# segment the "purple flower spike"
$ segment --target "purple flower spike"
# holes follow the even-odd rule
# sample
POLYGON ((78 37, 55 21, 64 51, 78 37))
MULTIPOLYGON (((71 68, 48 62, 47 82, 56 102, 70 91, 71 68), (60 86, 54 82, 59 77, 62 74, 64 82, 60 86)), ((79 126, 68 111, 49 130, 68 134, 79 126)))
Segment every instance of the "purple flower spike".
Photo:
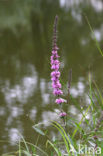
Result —
POLYGON ((55 103, 60 104, 68 102, 66 100, 62 98, 59 98, 55 100, 55 103))
MULTIPOLYGON (((59 70, 60 66, 60 62, 58 58, 60 57, 58 54, 59 47, 58 49, 57 44, 57 33, 56 35, 57 27, 57 23, 58 17, 56 16, 54 24, 54 28, 53 41, 52 54, 50 58, 50 62, 52 71, 51 74, 52 86, 53 90, 53 94, 58 97, 55 102, 55 103, 60 104, 68 102, 64 99, 59 97, 61 96, 60 95, 64 94, 63 93, 61 89, 61 87, 62 87, 60 82, 59 80, 60 74, 61 74, 59 70)), ((65 112, 61 112, 60 115, 60 117, 65 117, 66 115, 66 113, 65 112)))
POLYGON ((59 69, 60 65, 60 63, 58 59, 59 58, 58 51, 59 48, 58 48, 56 43, 57 39, 56 33, 57 21, 58 17, 56 15, 54 26, 53 42, 52 55, 50 59, 51 61, 51 68, 53 71, 51 73, 51 77, 52 83, 53 93, 55 96, 59 96, 63 94, 62 90, 60 90, 61 86, 61 83, 59 81, 60 73, 59 69))
MULTIPOLYGON (((61 74, 59 70, 60 66, 59 56, 58 53, 59 48, 57 46, 57 33, 56 35, 57 30, 57 26, 58 16, 57 17, 56 15, 54 24, 53 37, 53 41, 52 54, 50 58, 50 62, 52 71, 51 73, 51 77, 53 92, 54 95, 57 96, 57 100, 56 98, 55 103, 60 104, 68 102, 64 99, 59 97, 63 94, 63 93, 61 89, 62 87, 59 79, 60 75, 61 74)), ((61 113, 58 115, 62 118, 63 118, 67 115, 65 111, 64 113, 60 108, 61 113)))
POLYGON ((67 116, 66 112, 62 112, 58 115, 62 118, 65 118, 63 117, 67 116))

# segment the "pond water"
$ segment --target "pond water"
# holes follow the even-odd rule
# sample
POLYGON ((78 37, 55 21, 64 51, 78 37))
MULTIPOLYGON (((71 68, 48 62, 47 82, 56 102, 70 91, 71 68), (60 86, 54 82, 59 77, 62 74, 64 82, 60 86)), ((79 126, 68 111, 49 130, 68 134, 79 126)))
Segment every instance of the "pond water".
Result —
MULTIPOLYGON (((102 70, 103 64, 103 59, 97 48, 91 32, 85 18, 84 14, 86 14, 93 28, 96 38, 100 45, 101 49, 103 49, 103 5, 102 0, 93 0, 85 2, 81 0, 54 0, 56 1, 48 0, 21 0, 23 1, 17 0, 12 1, 6 0, 1 0, 0 3, 0 154, 12 151, 17 149, 16 143, 20 136, 19 133, 23 135, 25 139, 35 144, 39 135, 33 130, 32 126, 40 122, 46 122, 49 120, 54 120, 58 117, 56 113, 58 111, 58 107, 54 103, 55 98, 52 96, 52 92, 50 76, 50 59, 52 44, 52 33, 54 18, 57 13, 59 15, 58 34, 58 45, 60 49, 59 52, 61 63, 61 83, 66 84, 68 80, 68 72, 72 67, 72 79, 71 94, 73 98, 78 101, 76 106, 72 101, 68 106, 68 112, 80 118, 80 113, 78 108, 83 107, 87 107, 90 102, 88 95, 89 90, 88 81, 88 73, 91 72, 92 79, 96 81, 101 90, 103 89, 103 74, 102 70)), ((44 137, 39 142, 39 146, 42 147, 44 143, 44 137)), ((50 130, 47 123, 45 127, 50 130)), ((66 92, 65 86, 63 87, 65 94, 66 92)), ((53 136, 53 131, 49 133, 53 136)))

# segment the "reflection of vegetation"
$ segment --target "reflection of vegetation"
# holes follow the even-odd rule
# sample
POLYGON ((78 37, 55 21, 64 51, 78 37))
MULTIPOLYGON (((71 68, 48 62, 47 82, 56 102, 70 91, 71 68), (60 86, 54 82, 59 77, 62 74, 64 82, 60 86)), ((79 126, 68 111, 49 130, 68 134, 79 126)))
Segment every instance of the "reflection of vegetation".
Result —
MULTIPOLYGON (((13 54, 15 50, 15 54, 19 53, 19 51, 25 51, 25 55, 23 52, 22 57, 28 57, 28 52, 31 46, 32 52, 30 56, 29 54, 30 60, 30 62, 34 63, 38 71, 42 72, 43 77, 44 71, 40 71, 40 66, 37 62, 41 62, 43 68, 46 72, 47 71, 46 66, 47 58, 49 54, 47 49, 50 49, 49 46, 51 42, 51 31, 52 29, 51 24, 56 13, 60 16, 59 32, 59 39, 60 45, 62 42, 64 53, 63 53, 66 62, 65 71, 67 71, 68 65, 68 60, 69 58, 69 63, 74 70, 75 67, 79 67, 79 65, 84 64, 84 67, 81 69, 85 68, 84 69, 84 73, 86 68, 88 68, 88 64, 91 60, 94 53, 95 51, 95 55, 99 55, 96 52, 95 48, 94 43, 91 39, 91 34, 90 34, 88 26, 82 13, 86 13, 86 14, 89 19, 91 24, 94 28, 95 29, 99 29, 102 23, 102 12, 96 12, 96 10, 85 2, 81 3, 78 7, 75 4, 73 8, 68 10, 67 8, 61 8, 60 4, 58 0, 53 2, 51 1, 53 0, 47 1, 49 0, 37 0, 39 1, 26 0, 21 2, 20 0, 15 0, 13 1, 2 1, 1 3, 0 18, 0 23, 1 31, 3 36, 1 37, 2 41, 1 46, 4 45, 4 48, 6 48, 7 40, 10 40, 8 44, 8 48, 4 50, 5 49, 1 49, 1 52, 9 50, 13 54), (23 43, 24 45, 23 49, 20 48, 23 43), (85 56, 85 60, 81 59, 85 56), (31 61, 31 58, 35 58, 33 59, 31 61), (31 43, 30 45, 30 41, 31 39, 31 43), (28 43, 28 47, 27 49, 27 45, 28 43)), ((76 74, 76 75, 79 73, 78 68, 76 74)))
POLYGON ((30 1, 26 0, 22 1, 18 0, 13 0, 11 1, 1 1, 0 4, 0 28, 3 28, 8 27, 12 29, 16 26, 19 25, 24 25, 26 24, 27 26, 30 16, 30 12, 32 5, 32 0, 28 0, 30 1))

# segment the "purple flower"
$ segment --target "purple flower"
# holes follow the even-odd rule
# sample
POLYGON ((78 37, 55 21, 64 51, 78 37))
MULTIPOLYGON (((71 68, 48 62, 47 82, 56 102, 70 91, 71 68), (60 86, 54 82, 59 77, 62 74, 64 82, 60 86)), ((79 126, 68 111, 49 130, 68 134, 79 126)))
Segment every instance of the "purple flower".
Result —
POLYGON ((55 96, 60 95, 64 94, 63 93, 62 90, 58 89, 54 89, 53 93, 55 96))
POLYGON ((58 64, 56 65, 60 64, 59 60, 54 60, 54 64, 58 64))
POLYGON ((68 102, 66 100, 62 98, 59 98, 55 100, 55 103, 59 104, 68 102))
POLYGON ((54 49, 53 47, 54 50, 58 50, 60 49, 56 46, 58 45, 54 45, 54 49))
POLYGON ((61 88, 61 82, 60 84, 59 80, 55 81, 52 82, 52 86, 55 90, 56 87, 56 89, 61 88))
POLYGON ((62 112, 58 115, 62 118, 65 118, 63 117, 67 116, 66 112, 62 112))
POLYGON ((54 60, 59 58, 60 56, 57 54, 53 55, 53 53, 50 59, 50 60, 54 60))
POLYGON ((60 57, 57 53, 54 57, 55 58, 59 58, 60 57))
POLYGON ((57 54, 57 52, 58 51, 54 50, 52 52, 53 55, 57 54))
POLYGON ((59 60, 51 60, 51 65, 60 65, 60 64, 59 60))
POLYGON ((57 64, 53 64, 51 67, 51 69, 58 70, 59 68, 59 64, 55 65, 57 64))
POLYGON ((51 80, 53 81, 57 81, 59 79, 55 77, 52 77, 51 80))
POLYGON ((60 72, 58 71, 55 71, 51 72, 51 77, 54 77, 59 78, 60 76, 60 72))

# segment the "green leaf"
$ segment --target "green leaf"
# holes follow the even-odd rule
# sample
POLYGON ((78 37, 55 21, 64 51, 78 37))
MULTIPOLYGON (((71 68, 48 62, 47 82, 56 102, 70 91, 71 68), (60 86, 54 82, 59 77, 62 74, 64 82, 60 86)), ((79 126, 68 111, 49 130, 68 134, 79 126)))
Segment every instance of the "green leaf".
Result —
POLYGON ((23 149, 23 153, 27 156, 31 156, 30 152, 29 154, 28 151, 24 151, 23 149))
POLYGON ((38 133, 44 136, 45 136, 45 133, 39 128, 35 126, 33 126, 33 129, 38 133))
POLYGON ((50 144, 57 154, 58 156, 62 156, 62 155, 58 148, 49 140, 47 140, 46 145, 47 148, 48 142, 50 144))

